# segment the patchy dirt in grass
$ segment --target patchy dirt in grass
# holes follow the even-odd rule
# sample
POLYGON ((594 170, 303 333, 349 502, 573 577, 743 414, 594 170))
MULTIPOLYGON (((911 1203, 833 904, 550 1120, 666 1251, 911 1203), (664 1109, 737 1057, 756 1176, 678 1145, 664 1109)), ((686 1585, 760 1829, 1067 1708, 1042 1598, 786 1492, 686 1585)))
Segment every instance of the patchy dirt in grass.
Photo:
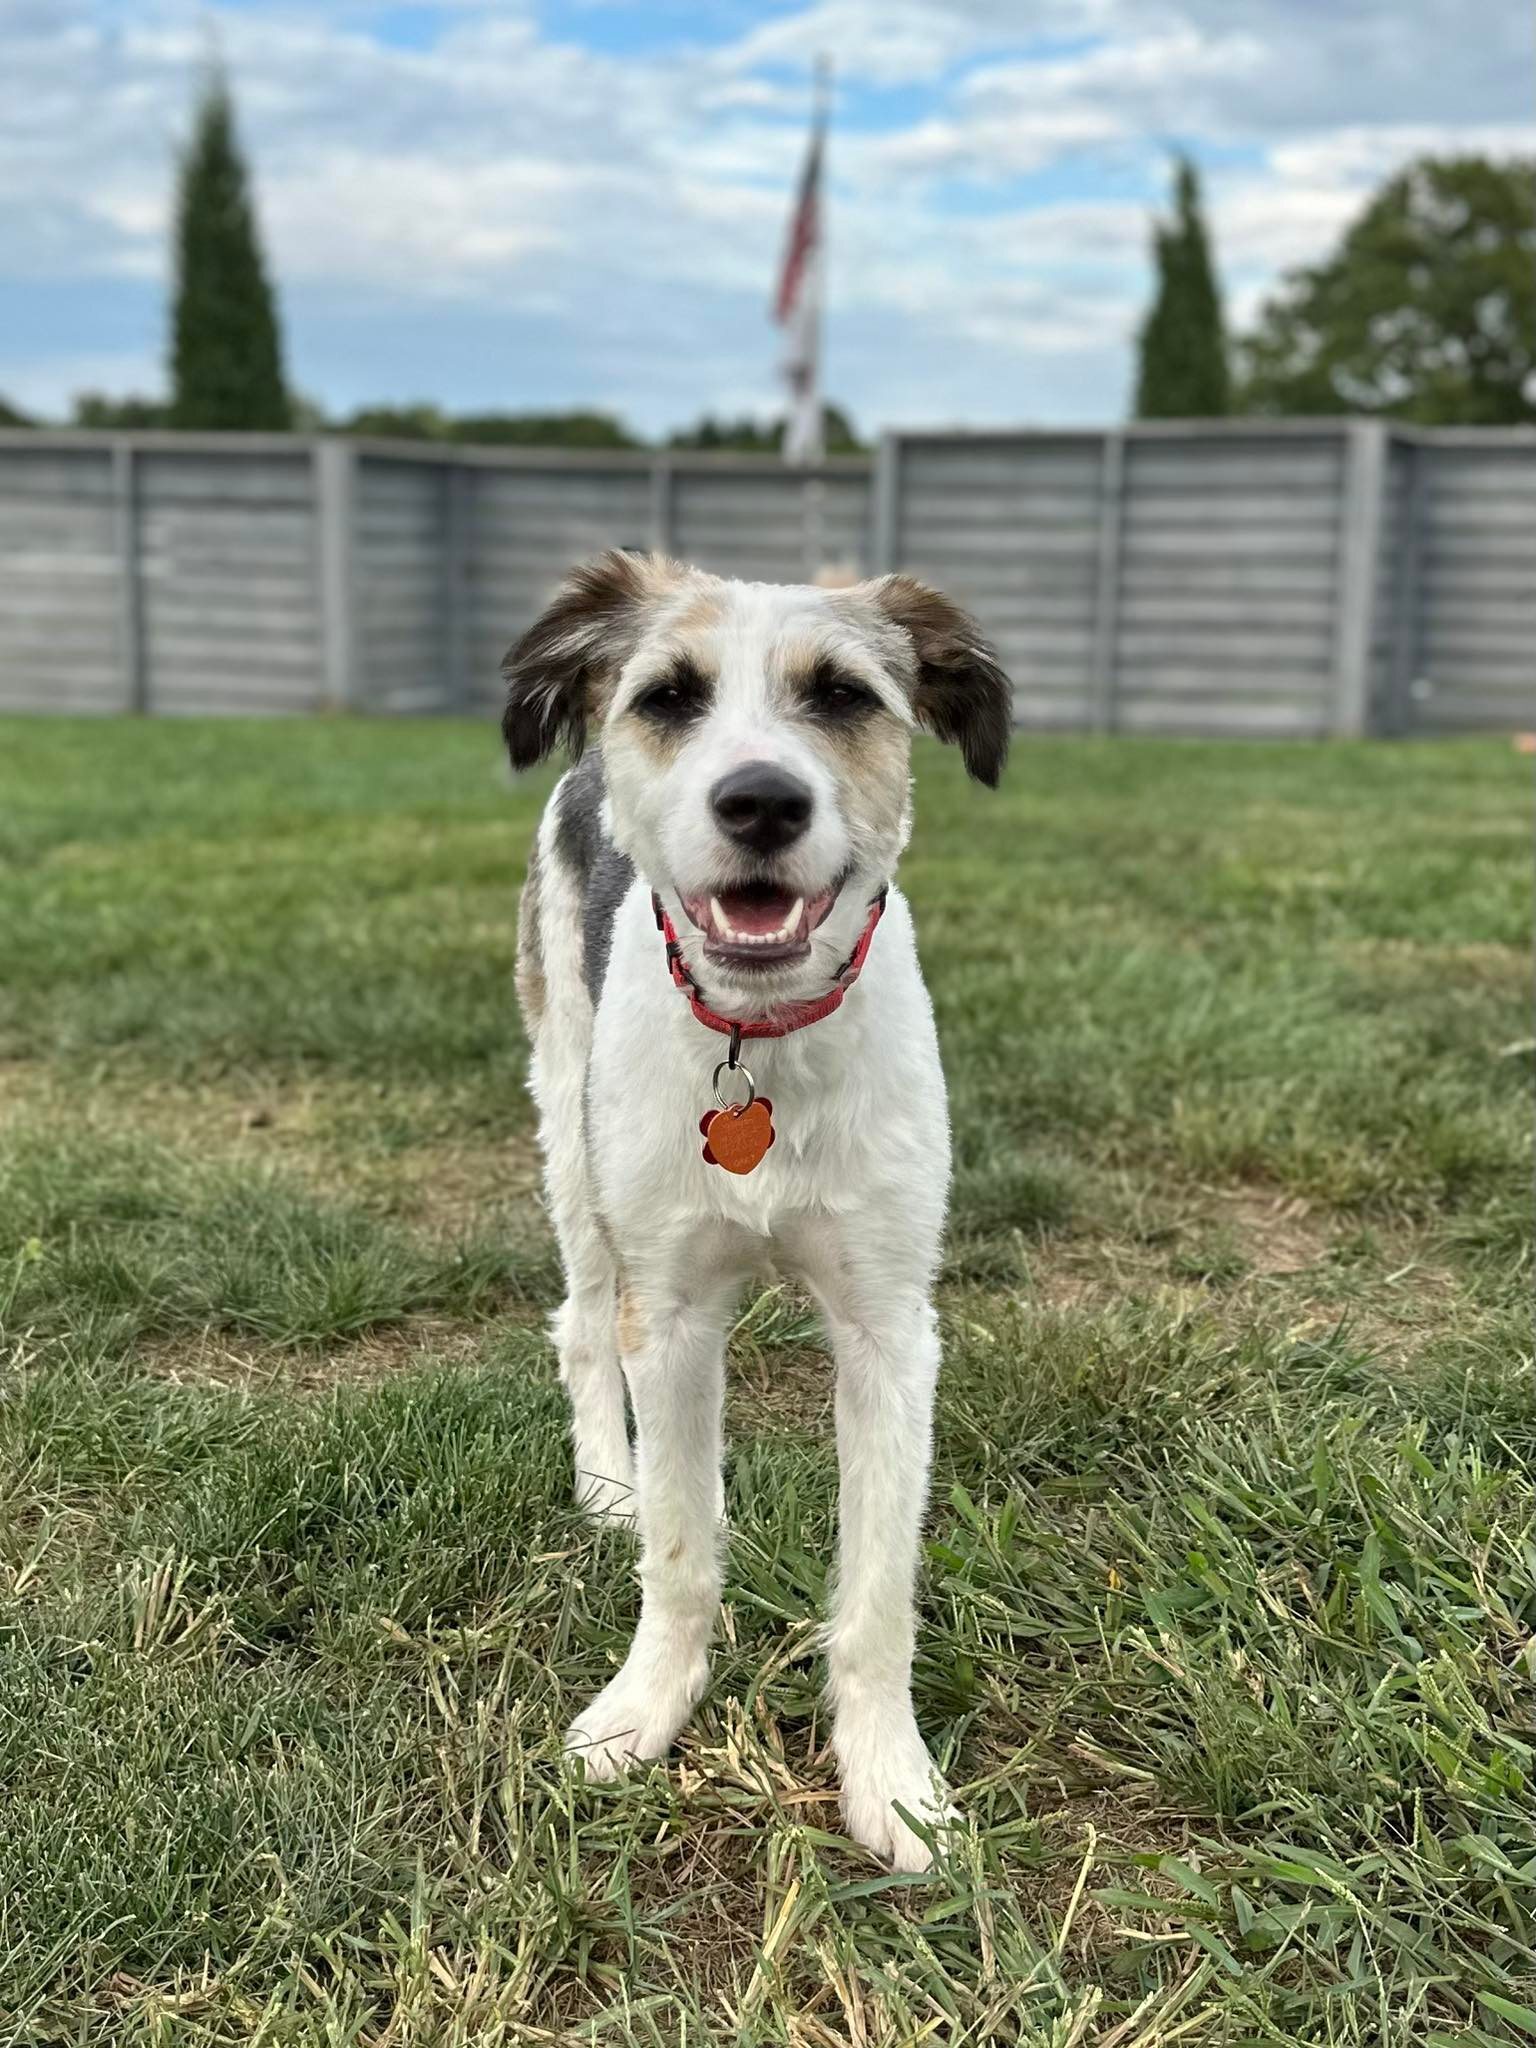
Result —
POLYGON ((409 1224, 442 1236, 472 1236, 493 1225, 512 1204, 531 1215, 538 1200, 542 1169, 532 1136, 485 1146, 425 1142, 400 1151, 350 1162, 331 1184, 409 1224))
POLYGON ((1172 1901, 1181 1895, 1178 1883, 1135 1859, 1158 1856, 1189 1859, 1192 1824, 1188 1818, 1158 1808, 1149 1797, 1107 1790, 1072 1794, 1055 1807, 1038 1804, 1039 1844, 1050 1855, 1047 1866, 1020 1886, 1020 1893, 1048 1925, 1064 1936, 1062 1952, 1077 1959, 1081 1967, 1126 1944, 1123 1916, 1100 1902, 1093 1893, 1109 1888, 1140 1891, 1172 1901))
POLYGON ((728 1362, 726 1426, 740 1433, 775 1428, 799 1433, 830 1429, 834 1386, 834 1367, 829 1352, 812 1344, 742 1354, 733 1350, 728 1362))
POLYGON ((0 1054, 0 1119, 5 1119, 27 1108, 41 1091, 42 1078, 49 1071, 42 1063, 23 1057, 0 1054))
POLYGON ((1302 1197, 1245 1188, 1214 1190, 1216 1214, 1222 1226, 1235 1237, 1240 1255, 1254 1276, 1269 1277, 1302 1273, 1328 1260, 1339 1235, 1338 1225, 1319 1215, 1314 1205, 1302 1197))
POLYGON ((442 1318, 416 1318, 404 1324, 363 1332, 353 1341, 311 1351, 299 1351, 216 1332, 143 1344, 134 1355, 134 1362, 150 1374, 175 1384, 217 1385, 250 1393, 276 1388, 291 1394, 320 1394, 340 1385, 373 1385, 419 1367, 440 1367, 468 1363, 477 1358, 485 1346, 487 1329, 442 1318))
POLYGON ((110 1139, 132 1134, 210 1165, 245 1164, 282 1171, 327 1197, 355 1202, 435 1236, 460 1239, 497 1227, 515 1207, 530 1224, 541 1225, 537 1205, 541 1169, 533 1130, 511 1129, 461 1139, 442 1134, 455 1108, 426 1093, 401 1094, 327 1079, 277 1081, 234 1076, 185 1085, 154 1079, 67 1080, 43 1062, 0 1060, 0 1122, 41 1122, 110 1139))
POLYGON ((1355 940, 1345 946, 1346 955, 1394 978, 1413 981, 1450 971, 1462 984, 1469 980, 1523 990, 1529 985, 1530 965, 1528 949, 1491 941, 1441 943, 1403 938, 1355 940))
POLYGON ((1109 1312, 1131 1299, 1152 1300, 1180 1313, 1198 1309, 1235 1328, 1278 1318, 1299 1336, 1346 1325, 1361 1345, 1389 1362, 1408 1362, 1429 1338, 1464 1326, 1471 1305, 1465 1280, 1439 1256, 1432 1236, 1398 1223, 1363 1227, 1358 1217, 1333 1213, 1315 1202, 1271 1187, 1196 1186, 1162 1221, 1137 1231, 1049 1236, 1029 1245, 1024 1256, 1027 1278, 1021 1292, 1042 1310, 1091 1315, 1109 1312))
POLYGON ((117 1138, 129 1132, 184 1151, 233 1148, 254 1139, 265 1149, 279 1143, 287 1145, 313 1134, 332 1091, 315 1083, 261 1084, 235 1077, 189 1085, 156 1078, 126 1078, 110 1069, 88 1076, 68 1074, 39 1060, 0 1061, 0 1114, 8 1120, 56 1119, 78 1130, 117 1138))

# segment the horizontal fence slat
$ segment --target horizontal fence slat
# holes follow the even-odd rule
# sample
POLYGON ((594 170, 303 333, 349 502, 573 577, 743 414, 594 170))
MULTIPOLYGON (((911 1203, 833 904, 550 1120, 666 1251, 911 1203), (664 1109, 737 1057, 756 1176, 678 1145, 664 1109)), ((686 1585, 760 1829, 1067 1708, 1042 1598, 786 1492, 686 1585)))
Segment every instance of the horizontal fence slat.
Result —
POLYGON ((1205 441, 1185 447, 1154 443, 1138 444, 1133 440, 1127 453, 1127 484, 1131 496, 1148 489, 1177 493, 1197 492, 1207 497, 1229 492, 1250 493, 1260 485, 1271 493, 1300 492, 1330 500, 1338 487, 1342 457, 1337 446, 1320 445, 1315 452, 1272 444, 1252 443, 1234 446, 1205 441))
POLYGON ((196 677, 217 688, 227 679, 232 685, 241 677, 263 677, 282 687, 292 682, 319 691, 319 652, 314 645, 295 644, 233 650, 228 641, 179 635, 171 637, 150 635, 149 650, 155 681, 155 693, 174 685, 177 676, 196 677))
POLYGON ((1128 732, 1184 737, 1322 738, 1329 729, 1325 711, 1286 701, 1242 703, 1221 699, 1174 704, 1130 698, 1120 706, 1120 725, 1128 732))
POLYGON ((1279 560, 1297 564, 1332 561, 1338 551, 1334 531, 1300 527, 1280 534, 1260 529, 1226 528, 1214 523, 1206 533, 1156 525, 1127 535, 1126 558, 1137 563, 1166 559, 1227 560, 1249 557, 1269 565, 1279 560))
POLYGON ((1170 664, 1142 664, 1124 674, 1121 687, 1124 699, 1152 697, 1214 699, 1238 702, 1256 696, 1307 704, 1322 704, 1327 692, 1328 676, 1326 668, 1307 669, 1295 666, 1262 671, 1244 670, 1239 676, 1225 668, 1206 669, 1170 664))
POLYGON ((1300 595, 1328 605, 1336 580, 1333 559, 1279 562, 1256 556, 1240 559, 1214 560, 1193 555, 1179 561, 1175 572, 1164 562, 1131 559, 1126 561, 1122 587, 1128 593, 1167 594, 1175 590, 1193 595, 1300 595))

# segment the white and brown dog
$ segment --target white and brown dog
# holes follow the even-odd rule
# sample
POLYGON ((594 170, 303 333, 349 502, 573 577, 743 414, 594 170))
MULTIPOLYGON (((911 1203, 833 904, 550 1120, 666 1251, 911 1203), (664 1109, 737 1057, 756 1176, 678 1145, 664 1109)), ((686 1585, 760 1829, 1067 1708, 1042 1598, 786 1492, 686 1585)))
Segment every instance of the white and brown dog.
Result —
POLYGON ((925 1867, 931 1852, 897 1808, 930 1822, 947 1808, 910 1705, 914 1583, 939 1355, 931 1292, 946 1204, 950 1157, 944 1078, 906 903, 889 882, 910 828, 909 742, 916 727, 958 743, 972 776, 994 785, 1009 744, 1010 686, 972 621, 940 595, 901 575, 837 591, 727 582, 664 560, 614 553, 576 571, 508 657, 504 732, 515 767, 534 764, 564 740, 578 757, 545 810, 521 903, 518 974, 552 1210, 569 1291, 553 1325, 573 1415, 578 1497, 598 1514, 637 1520, 643 1605, 625 1664, 570 1728, 569 1745, 596 1777, 666 1753, 702 1695, 721 1584, 723 1350, 734 1308, 747 1282, 772 1270, 801 1280, 823 1309, 835 1362, 841 1553, 827 1647, 845 1820, 854 1837, 902 1870, 925 1867))

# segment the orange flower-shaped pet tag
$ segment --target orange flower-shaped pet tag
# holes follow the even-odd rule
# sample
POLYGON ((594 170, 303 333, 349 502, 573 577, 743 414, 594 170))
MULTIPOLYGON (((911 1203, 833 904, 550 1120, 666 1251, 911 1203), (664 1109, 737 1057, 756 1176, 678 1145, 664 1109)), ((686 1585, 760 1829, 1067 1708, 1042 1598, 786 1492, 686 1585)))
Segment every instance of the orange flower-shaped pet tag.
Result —
POLYGON ((776 1134, 772 1122, 772 1104, 767 1097, 755 1097, 748 1102, 706 1112, 699 1125, 705 1140, 702 1156, 708 1164, 717 1165, 734 1174, 748 1174, 759 1164, 775 1141, 776 1134))

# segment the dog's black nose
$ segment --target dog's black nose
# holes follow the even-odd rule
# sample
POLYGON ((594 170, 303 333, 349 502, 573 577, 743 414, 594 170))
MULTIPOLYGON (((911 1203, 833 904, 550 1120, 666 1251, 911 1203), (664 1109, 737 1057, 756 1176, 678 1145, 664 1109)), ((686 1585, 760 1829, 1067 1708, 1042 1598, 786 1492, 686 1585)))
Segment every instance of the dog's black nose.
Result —
POLYGON ((772 854, 795 842, 807 829, 812 809, 812 793, 804 783, 770 762, 751 762, 719 779, 711 793, 711 807, 722 829, 737 844, 759 854, 772 854))

